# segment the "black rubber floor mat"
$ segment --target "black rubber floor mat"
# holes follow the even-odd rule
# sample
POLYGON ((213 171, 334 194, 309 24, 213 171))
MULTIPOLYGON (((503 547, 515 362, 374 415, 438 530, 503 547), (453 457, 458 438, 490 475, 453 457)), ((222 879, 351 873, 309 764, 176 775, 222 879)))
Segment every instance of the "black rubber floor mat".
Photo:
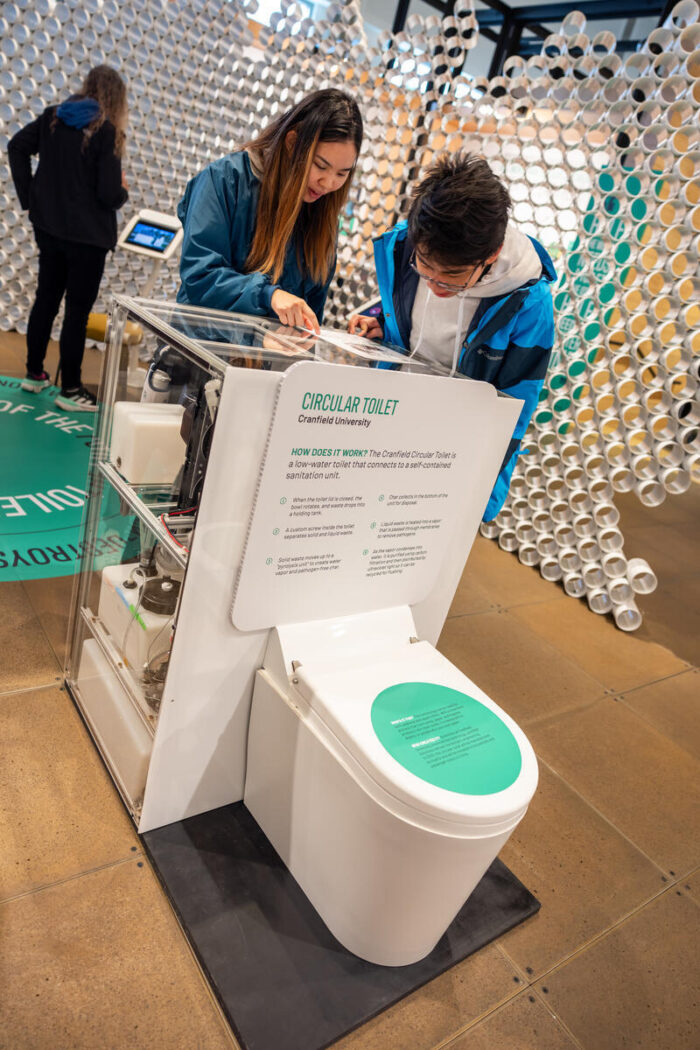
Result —
POLYGON ((468 901, 431 954, 416 964, 398 968, 375 966, 349 953, 335 940, 242 803, 238 803, 146 833, 142 838, 155 868, 209 980, 244 1050, 321 1050, 537 912, 539 903, 499 860, 494 861, 468 901))

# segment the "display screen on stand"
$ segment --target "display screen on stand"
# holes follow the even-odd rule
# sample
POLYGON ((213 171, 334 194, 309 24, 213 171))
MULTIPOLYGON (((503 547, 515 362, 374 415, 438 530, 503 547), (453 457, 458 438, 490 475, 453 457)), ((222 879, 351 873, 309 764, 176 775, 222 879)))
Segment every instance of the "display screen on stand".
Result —
POLYGON ((137 222, 126 238, 125 243, 139 246, 157 252, 164 252, 169 247, 178 231, 141 222, 137 222))

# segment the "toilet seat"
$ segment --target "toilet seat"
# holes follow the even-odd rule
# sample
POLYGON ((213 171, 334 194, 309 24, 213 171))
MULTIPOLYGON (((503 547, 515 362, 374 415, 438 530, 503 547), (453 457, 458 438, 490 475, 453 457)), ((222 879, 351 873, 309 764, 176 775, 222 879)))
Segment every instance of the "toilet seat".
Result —
POLYGON ((377 613, 365 624, 353 624, 353 644, 349 652, 346 639, 341 652, 329 652, 328 634, 320 622, 312 626, 317 628, 319 645, 305 648, 297 635, 288 648, 283 638, 281 649, 302 656, 284 684, 291 702, 330 748, 341 754, 371 789, 373 796, 383 805, 444 832, 449 824, 454 834, 465 835, 471 827, 483 834, 497 834, 503 826, 511 826, 525 811, 537 784, 537 763, 529 742, 515 722, 469 679, 426 641, 410 641, 415 628, 408 608, 388 611, 393 631, 388 643, 386 633, 378 632, 377 613), (419 776, 392 754, 380 739, 372 721, 373 704, 381 693, 402 683, 418 683, 454 691, 495 726, 497 720, 501 736, 509 739, 511 752, 519 750, 520 768, 502 790, 478 794, 448 789, 419 776), (383 646, 377 646, 377 637, 383 637, 383 646))

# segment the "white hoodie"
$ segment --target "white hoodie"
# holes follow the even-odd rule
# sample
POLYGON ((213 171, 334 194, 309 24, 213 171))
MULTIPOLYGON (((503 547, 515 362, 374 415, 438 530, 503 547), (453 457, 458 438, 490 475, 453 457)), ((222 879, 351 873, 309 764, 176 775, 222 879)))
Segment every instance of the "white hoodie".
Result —
POLYGON ((432 361, 454 374, 460 350, 464 343, 469 326, 481 299, 503 295, 520 287, 528 281, 539 277, 543 265, 529 238, 515 227, 508 224, 503 247, 486 277, 476 283, 467 296, 455 296, 440 298, 432 294, 425 280, 419 280, 411 317, 410 352, 432 361))

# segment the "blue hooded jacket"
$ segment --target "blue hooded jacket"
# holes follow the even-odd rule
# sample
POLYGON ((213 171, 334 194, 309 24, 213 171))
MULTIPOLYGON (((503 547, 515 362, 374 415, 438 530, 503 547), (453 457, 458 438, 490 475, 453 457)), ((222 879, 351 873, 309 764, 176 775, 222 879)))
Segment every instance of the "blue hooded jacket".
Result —
MULTIPOLYGON (((553 304, 550 287, 556 276, 552 261, 543 247, 534 238, 530 238, 543 266, 540 277, 527 282, 520 288, 500 296, 481 299, 470 324, 465 342, 457 361, 457 371, 466 377, 490 383, 502 392, 525 402, 483 517, 484 521, 492 520, 498 513, 506 499, 520 444, 540 396, 554 340, 553 304)), ((413 251, 407 232, 407 223, 402 221, 374 241, 375 264, 382 304, 382 315, 378 319, 384 328, 384 340, 408 352, 411 332, 411 316, 419 279, 409 264, 413 251)))
POLYGON ((7 145, 12 176, 21 206, 27 211, 34 227, 60 240, 91 245, 108 251, 115 246, 117 238, 116 212, 127 202, 128 194, 122 183, 121 161, 115 150, 117 132, 110 120, 104 120, 87 140, 82 132, 99 116, 100 108, 97 100, 87 97, 73 96, 56 107, 51 105, 38 117, 15 134, 7 145), (36 170, 32 171, 32 158, 38 154, 39 160, 36 170))
POLYGON ((274 285, 268 276, 258 272, 244 273, 245 263, 253 238, 261 183, 253 172, 248 154, 242 151, 230 154, 212 163, 189 182, 177 210, 184 232, 180 264, 181 285, 177 297, 178 301, 209 308, 262 316, 275 316, 271 303, 273 292, 279 288, 305 299, 320 321, 335 263, 331 267, 328 280, 323 284, 316 284, 299 264, 296 237, 291 239, 279 283, 274 285))
POLYGON ((70 127, 81 129, 85 128, 95 120, 100 111, 99 103, 91 97, 77 97, 73 96, 58 106, 56 110, 57 117, 65 124, 70 127))

